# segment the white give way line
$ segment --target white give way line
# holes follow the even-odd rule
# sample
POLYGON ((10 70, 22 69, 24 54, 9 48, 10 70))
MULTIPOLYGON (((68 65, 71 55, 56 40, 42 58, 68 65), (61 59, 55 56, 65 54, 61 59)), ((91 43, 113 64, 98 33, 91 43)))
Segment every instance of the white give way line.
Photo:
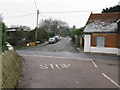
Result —
POLYGON ((105 74, 103 72, 102 75, 114 84, 119 88, 120 88, 120 85, 119 85, 109 77, 105 74))
POLYGON ((98 67, 94 61, 93 59, 92 61, 93 65, 97 68, 98 67))
POLYGON ((24 56, 28 56, 41 57, 51 58, 62 59, 77 59, 85 61, 85 60, 88 61, 92 61, 93 59, 80 58, 73 58, 69 57, 71 58, 67 57, 61 57, 51 56, 47 56, 35 55, 30 55, 20 54, 18 55, 24 56))
MULTIPOLYGON (((120 85, 119 85, 113 80, 105 74, 103 73, 101 73, 102 75, 114 84, 119 88, 120 88, 120 85)), ((97 69, 98 67, 94 61, 93 59, 92 62, 93 64, 97 69)))
MULTIPOLYGON (((93 59, 77 58, 74 58, 62 57, 48 56, 32 55, 22 55, 21 53, 21 56, 31 56, 44 57, 52 58, 56 58, 59 59, 57 58, 64 59, 77 59, 82 60, 86 61, 84 60, 91 61, 92 61, 92 64, 96 67, 94 68, 98 68, 97 64, 95 63, 93 59)), ((52 68, 52 69, 56 68, 60 69, 61 68, 68 68, 72 65, 68 64, 61 64, 57 65, 59 64, 53 64, 55 65, 51 64, 48 65, 46 64, 42 65, 40 65, 41 69, 45 69, 52 68)), ((101 73, 101 74, 115 85, 119 88, 120 88, 120 85, 119 85, 113 80, 105 74, 103 73, 101 73)))

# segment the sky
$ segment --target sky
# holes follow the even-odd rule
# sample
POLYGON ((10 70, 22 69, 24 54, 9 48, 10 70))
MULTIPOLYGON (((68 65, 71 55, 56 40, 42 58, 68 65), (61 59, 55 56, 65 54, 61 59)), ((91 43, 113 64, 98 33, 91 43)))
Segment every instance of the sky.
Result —
POLYGON ((60 20, 67 22, 70 27, 72 27, 74 25, 78 28, 85 26, 86 23, 88 19, 91 12, 94 13, 101 13, 102 9, 108 7, 108 8, 113 6, 118 5, 119 0, 4 0, 0 0, 0 13, 3 17, 3 20, 5 24, 9 27, 12 25, 23 25, 31 27, 31 29, 34 29, 36 26, 36 7, 40 12, 39 17, 39 21, 43 19, 48 19, 50 18, 60 20), (52 13, 46 13, 48 12, 54 12, 52 13), (35 1, 36 1, 36 5, 35 6, 35 1), (67 12, 70 11, 69 13, 67 12), (55 13, 56 12, 58 13, 55 13))

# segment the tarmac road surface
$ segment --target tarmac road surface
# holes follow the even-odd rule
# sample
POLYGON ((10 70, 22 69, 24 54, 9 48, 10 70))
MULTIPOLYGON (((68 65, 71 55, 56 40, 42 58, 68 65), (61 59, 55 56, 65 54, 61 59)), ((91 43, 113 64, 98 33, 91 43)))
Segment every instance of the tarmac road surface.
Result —
POLYGON ((26 88, 116 88, 120 87, 118 84, 119 83, 118 80, 118 57, 114 56, 107 56, 82 53, 79 53, 73 46, 70 38, 62 38, 60 41, 54 44, 50 44, 43 46, 30 47, 30 48, 18 50, 17 51, 24 59, 23 64, 23 68, 20 81, 19 83, 19 87, 26 88))

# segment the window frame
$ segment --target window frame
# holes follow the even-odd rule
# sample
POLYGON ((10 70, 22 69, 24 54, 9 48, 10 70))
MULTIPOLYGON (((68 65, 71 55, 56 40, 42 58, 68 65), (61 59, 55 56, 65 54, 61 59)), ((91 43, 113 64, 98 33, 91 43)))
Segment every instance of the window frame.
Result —
POLYGON ((99 47, 105 47, 105 37, 101 36, 97 36, 99 37, 96 37, 96 46, 99 47))

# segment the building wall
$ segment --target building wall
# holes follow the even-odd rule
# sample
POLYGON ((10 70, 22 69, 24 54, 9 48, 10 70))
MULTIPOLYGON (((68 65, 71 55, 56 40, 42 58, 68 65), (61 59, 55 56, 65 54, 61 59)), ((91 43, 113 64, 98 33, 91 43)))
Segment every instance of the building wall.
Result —
POLYGON ((91 45, 91 36, 92 35, 89 34, 85 35, 84 40, 85 38, 84 43, 84 52, 90 52, 91 50, 90 51, 91 45))
POLYGON ((105 33, 107 34, 103 33, 98 33, 96 34, 92 34, 91 39, 92 37, 91 42, 91 46, 94 47, 92 46, 97 46, 97 37, 105 37, 105 47, 113 48, 117 48, 120 47, 119 41, 120 42, 118 39, 119 37, 120 39, 120 35, 119 35, 115 33, 111 34, 112 33, 105 33))
POLYGON ((91 52, 94 53, 102 53, 115 54, 119 55, 119 53, 118 48, 114 48, 102 47, 91 47, 91 52))
POLYGON ((120 48, 120 34, 119 32, 117 39, 117 47, 120 48))
POLYGON ((84 44, 84 52, 100 53, 102 53, 115 54, 120 55, 120 34, 91 34, 93 35, 89 34, 85 34, 84 41, 85 41, 84 44), (96 38, 98 37, 102 37, 101 36, 106 38, 105 41, 105 47, 97 47, 96 42, 97 42, 96 38))

